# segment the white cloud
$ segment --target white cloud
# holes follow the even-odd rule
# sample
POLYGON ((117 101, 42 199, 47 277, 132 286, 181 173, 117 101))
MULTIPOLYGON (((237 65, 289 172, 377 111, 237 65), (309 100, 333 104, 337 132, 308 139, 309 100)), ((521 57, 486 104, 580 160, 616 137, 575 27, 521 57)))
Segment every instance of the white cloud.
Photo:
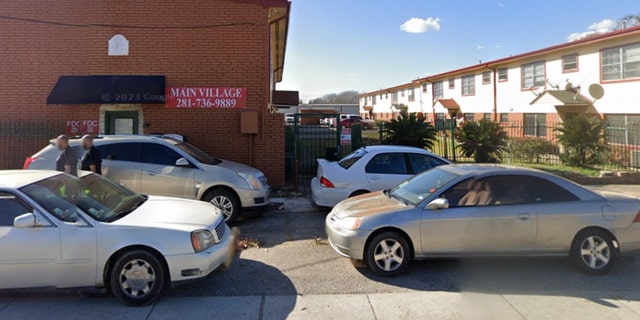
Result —
POLYGON ((404 22, 400 27, 400 29, 406 32, 411 33, 422 33, 426 32, 430 30, 434 30, 436 31, 440 29, 440 18, 436 17, 437 18, 430 17, 426 19, 418 18, 414 17, 404 22))
POLYGON ((570 34, 567 38, 569 42, 578 40, 592 35, 605 33, 613 31, 617 25, 616 21, 609 19, 604 19, 600 21, 592 24, 588 27, 586 31, 582 32, 574 33, 570 34))
POLYGON ((500 2, 498 2, 497 5, 499 8, 504 8, 506 5, 504 3, 500 2))
POLYGON ((477 45, 476 48, 478 50, 484 50, 485 48, 485 46, 481 45, 477 45))

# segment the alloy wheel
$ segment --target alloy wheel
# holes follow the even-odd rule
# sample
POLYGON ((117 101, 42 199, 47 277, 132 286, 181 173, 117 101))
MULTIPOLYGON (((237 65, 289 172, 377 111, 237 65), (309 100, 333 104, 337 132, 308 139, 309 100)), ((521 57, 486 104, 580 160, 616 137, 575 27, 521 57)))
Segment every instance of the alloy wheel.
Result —
POLYGON ((405 256, 404 251, 401 244, 397 241, 393 239, 386 239, 379 242, 376 246, 374 252, 374 260, 377 266, 381 269, 388 272, 394 271, 398 269, 401 265, 404 260, 405 256))
POLYGON ((233 213, 233 205, 232 200, 224 196, 215 196, 211 201, 212 204, 217 207, 220 208, 224 216, 226 222, 232 215, 233 213))
POLYGON ((580 247, 580 254, 584 263, 592 269, 596 270, 601 269, 607 266, 611 258, 611 251, 608 244, 605 240, 598 236, 590 236, 585 239, 582 243, 580 247))
POLYGON ((156 273, 152 266, 146 261, 139 259, 135 259, 126 263, 122 268, 120 272, 120 286, 123 292, 128 296, 134 298, 141 298, 151 292, 156 282, 156 273))

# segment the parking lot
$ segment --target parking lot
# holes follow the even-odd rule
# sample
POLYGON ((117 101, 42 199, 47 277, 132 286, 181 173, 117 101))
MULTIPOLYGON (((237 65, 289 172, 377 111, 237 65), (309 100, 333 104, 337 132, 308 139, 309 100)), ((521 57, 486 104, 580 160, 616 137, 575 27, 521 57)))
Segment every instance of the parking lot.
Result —
MULTIPOLYGON (((154 305, 141 308, 129 308, 119 305, 112 297, 98 293, 54 290, 5 292, 0 295, 0 319, 17 319, 42 318, 45 314, 56 313, 67 319, 83 319, 90 314, 92 318, 169 319, 178 317, 210 319, 235 317, 239 319, 328 318, 339 315, 341 310, 350 310, 350 318, 377 319, 401 318, 405 319, 430 318, 454 319, 467 314, 481 318, 546 318, 550 319, 580 317, 621 319, 640 318, 640 278, 636 275, 640 267, 640 254, 626 256, 605 276, 587 276, 569 263, 567 258, 499 259, 451 259, 414 262, 408 275, 394 278, 377 278, 367 269, 355 269, 349 260, 338 256, 327 244, 324 231, 325 212, 314 209, 305 198, 288 199, 282 211, 276 206, 260 215, 251 215, 238 225, 244 236, 261 244, 238 253, 231 270, 213 274, 204 280, 174 288, 154 305)), ((631 194, 638 190, 626 188, 631 194)))

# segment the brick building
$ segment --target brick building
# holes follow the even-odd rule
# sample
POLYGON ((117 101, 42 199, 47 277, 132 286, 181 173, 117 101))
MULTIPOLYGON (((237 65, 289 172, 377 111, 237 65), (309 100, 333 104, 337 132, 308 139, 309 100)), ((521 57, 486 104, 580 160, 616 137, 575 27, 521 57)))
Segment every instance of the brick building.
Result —
MULTIPOLYGON (((111 134, 118 133, 174 133, 184 135, 190 143, 217 157, 249 164, 264 171, 273 186, 284 184, 284 131, 282 114, 272 113, 271 105, 285 102, 273 100, 280 95, 274 85, 282 79, 290 3, 285 0, 254 0, 94 1, 62 0, 53 3, 43 0, 7 0, 0 4, 0 123, 5 129, 0 128, 0 150, 7 152, 6 130, 9 125, 49 123, 58 132, 111 134), (179 92, 196 88, 209 89, 189 96, 165 97, 171 88, 179 92)), ((10 153, 22 159, 40 149, 47 141, 40 137, 35 141, 28 140, 11 146, 10 153)), ((15 158, 0 159, 0 169, 20 167, 15 158)))

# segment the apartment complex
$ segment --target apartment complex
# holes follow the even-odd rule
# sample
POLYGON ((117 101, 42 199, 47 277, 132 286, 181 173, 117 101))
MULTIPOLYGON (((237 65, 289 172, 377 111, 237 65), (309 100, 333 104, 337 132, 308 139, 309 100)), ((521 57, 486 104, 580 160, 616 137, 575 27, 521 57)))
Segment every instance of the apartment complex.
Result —
POLYGON ((610 127, 608 135, 625 144, 640 144, 639 137, 628 128, 640 125, 640 27, 634 27, 579 40, 462 68, 414 80, 408 83, 360 95, 360 112, 366 117, 388 121, 398 114, 397 105, 406 105, 410 113, 418 113, 434 123, 455 117, 457 120, 472 121, 484 118, 502 122, 524 124, 527 136, 545 136, 549 134, 546 124, 559 122, 566 116, 585 113, 598 115, 617 126, 610 127))

